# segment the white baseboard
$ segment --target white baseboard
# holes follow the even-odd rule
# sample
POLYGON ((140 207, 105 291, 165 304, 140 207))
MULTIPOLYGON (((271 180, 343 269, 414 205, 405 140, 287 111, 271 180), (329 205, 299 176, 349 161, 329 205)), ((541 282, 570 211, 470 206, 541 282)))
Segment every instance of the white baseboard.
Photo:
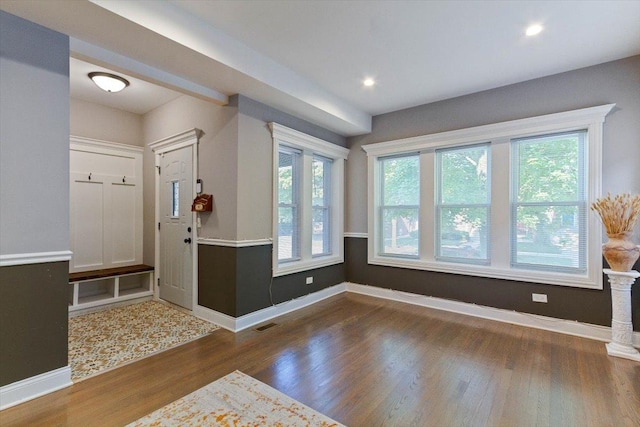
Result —
MULTIPOLYGON (((528 327, 592 339, 609 343, 611 339, 611 327, 589 324, 580 322, 484 306, 474 304, 370 286, 345 282, 317 292, 236 318, 198 305, 194 311, 194 315, 217 324, 222 327, 233 332, 238 332, 282 315, 302 308, 343 292, 350 292, 441 310, 528 327)), ((640 332, 633 331, 633 346, 640 348, 640 332)))
MULTIPOLYGON (((596 325, 561 319, 495 308, 468 303, 427 296, 400 291, 350 283, 346 283, 346 292, 351 292, 441 310, 508 323, 576 336, 607 342, 611 341, 611 327, 596 325)), ((640 347, 640 332, 633 332, 633 343, 634 347, 640 347)))
POLYGON ((308 306, 346 291, 346 283, 341 283, 307 295, 250 313, 246 315, 236 318, 210 309, 202 306, 197 306, 193 311, 194 315, 217 324, 222 327, 233 332, 239 332, 243 330, 285 314, 308 306))
MULTIPOLYGON (((194 308, 193 314, 233 332, 238 332, 277 317, 313 304, 344 292, 350 292, 441 310, 487 319, 597 340, 605 342, 611 341, 611 328, 602 326, 483 306, 400 291, 345 282, 326 289, 236 318, 199 305, 194 308)), ((61 368, 13 383, 0 388, 0 411, 13 406, 72 385, 70 366, 61 368)), ((633 346, 640 348, 640 332, 633 332, 633 346)))
POLYGON ((193 308, 192 315, 213 323, 219 326, 232 332, 236 332, 235 329, 236 318, 219 312, 208 308, 203 306, 198 305, 193 308))
POLYGON ((71 376, 71 369, 68 365, 64 367, 9 384, 0 388, 0 410, 2 410, 72 385, 71 376))

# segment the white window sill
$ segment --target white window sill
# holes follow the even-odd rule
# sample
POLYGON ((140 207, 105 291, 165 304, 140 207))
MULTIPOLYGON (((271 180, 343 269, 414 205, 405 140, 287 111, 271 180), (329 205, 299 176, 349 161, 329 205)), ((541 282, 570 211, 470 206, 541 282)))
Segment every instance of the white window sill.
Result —
POLYGON ((345 258, 341 255, 335 256, 320 257, 305 261, 298 261, 286 263, 276 266, 274 273, 274 277, 282 276, 290 274, 309 270, 343 263, 345 258))
POLYGON ((602 290, 602 269, 592 269, 592 274, 579 275, 533 270, 524 270, 469 264, 440 262, 411 259, 376 256, 368 258, 368 264, 429 271, 500 279, 525 282, 546 284, 602 290))

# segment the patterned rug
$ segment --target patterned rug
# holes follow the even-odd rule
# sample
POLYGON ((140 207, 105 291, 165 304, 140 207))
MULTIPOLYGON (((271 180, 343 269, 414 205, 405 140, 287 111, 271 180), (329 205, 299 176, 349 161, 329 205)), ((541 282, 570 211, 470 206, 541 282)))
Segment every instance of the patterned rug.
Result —
POLYGON ((153 354, 199 338, 216 330, 218 326, 179 311, 159 302, 150 301, 101 311, 69 318, 69 363, 71 367, 73 382, 78 381, 153 354))
POLYGON ((236 371, 128 425, 127 427, 156 426, 282 426, 341 426, 343 425, 321 414, 265 384, 239 371, 236 371))

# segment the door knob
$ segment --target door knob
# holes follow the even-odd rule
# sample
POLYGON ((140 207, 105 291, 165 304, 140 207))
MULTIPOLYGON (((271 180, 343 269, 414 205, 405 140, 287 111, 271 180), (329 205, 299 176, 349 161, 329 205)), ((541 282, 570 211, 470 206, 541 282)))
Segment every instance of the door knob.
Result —
POLYGON ((191 238, 185 238, 184 241, 184 243, 186 243, 190 244, 191 242, 191 238))

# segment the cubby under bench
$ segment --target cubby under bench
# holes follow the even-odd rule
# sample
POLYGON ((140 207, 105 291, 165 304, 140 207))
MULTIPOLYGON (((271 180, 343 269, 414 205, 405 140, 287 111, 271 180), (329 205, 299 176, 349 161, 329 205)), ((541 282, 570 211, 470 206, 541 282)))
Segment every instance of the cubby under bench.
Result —
POLYGON ((69 274, 70 291, 69 296, 69 312, 80 310, 153 295, 153 287, 154 267, 142 264, 129 266, 73 273, 69 274))

